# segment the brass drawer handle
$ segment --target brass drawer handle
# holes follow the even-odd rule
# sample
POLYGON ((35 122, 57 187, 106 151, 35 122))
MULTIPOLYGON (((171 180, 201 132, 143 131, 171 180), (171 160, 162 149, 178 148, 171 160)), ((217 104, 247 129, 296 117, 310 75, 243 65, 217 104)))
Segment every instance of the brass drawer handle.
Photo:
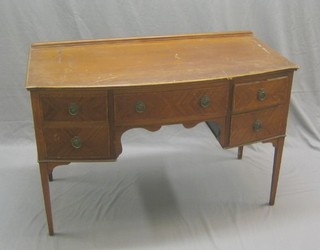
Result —
POLYGON ((210 98, 207 96, 205 95, 201 97, 200 100, 200 106, 204 108, 207 108, 210 104, 210 98))
POLYGON ((146 110, 146 106, 144 102, 142 101, 137 101, 135 105, 135 109, 137 113, 142 113, 146 110))
POLYGON ((263 89, 259 89, 257 93, 257 99, 260 101, 264 101, 266 98, 266 93, 265 89, 261 88, 263 89))
POLYGON ((82 142, 80 138, 81 137, 76 136, 71 139, 71 144, 73 148, 78 149, 82 147, 82 142))
POLYGON ((262 128, 262 122, 260 120, 256 120, 253 124, 253 130, 256 132, 260 131, 262 128))
POLYGON ((78 104, 74 103, 70 103, 68 107, 69 114, 72 116, 74 116, 78 114, 79 112, 79 108, 78 104))

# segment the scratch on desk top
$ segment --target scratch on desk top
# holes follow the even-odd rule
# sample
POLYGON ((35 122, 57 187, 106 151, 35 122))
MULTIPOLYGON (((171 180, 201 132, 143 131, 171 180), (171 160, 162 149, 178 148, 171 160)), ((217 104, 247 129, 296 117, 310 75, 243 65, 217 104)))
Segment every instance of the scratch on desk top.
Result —
POLYGON ((180 60, 181 59, 178 54, 177 52, 175 55, 175 59, 180 60))
POLYGON ((60 65, 62 61, 62 51, 60 46, 58 53, 58 61, 60 65))
POLYGON ((259 47, 264 51, 269 54, 271 54, 266 48, 259 43, 257 43, 258 47, 259 47))

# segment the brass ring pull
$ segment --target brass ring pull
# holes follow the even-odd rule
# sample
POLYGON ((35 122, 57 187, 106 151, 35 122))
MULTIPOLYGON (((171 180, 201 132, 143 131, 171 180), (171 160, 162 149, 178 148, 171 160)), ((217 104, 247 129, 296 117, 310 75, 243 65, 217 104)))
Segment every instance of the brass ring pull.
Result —
POLYGON ((262 122, 260 120, 256 120, 253 124, 253 130, 256 132, 260 131, 262 128, 262 122))
POLYGON ((138 113, 142 113, 146 110, 146 106, 144 102, 142 101, 137 101, 135 105, 135 111, 138 113))
POLYGON ((73 116, 77 115, 79 112, 79 108, 78 104, 74 103, 70 103, 68 107, 69 114, 73 116))
POLYGON ((204 108, 207 108, 210 104, 210 98, 207 96, 205 95, 201 97, 200 100, 200 106, 204 108))
POLYGON ((260 101, 264 101, 266 98, 266 93, 265 89, 261 88, 263 89, 259 89, 257 93, 257 99, 260 101))
POLYGON ((71 139, 71 144, 73 148, 77 149, 81 148, 82 144, 82 142, 79 136, 76 136, 71 139))

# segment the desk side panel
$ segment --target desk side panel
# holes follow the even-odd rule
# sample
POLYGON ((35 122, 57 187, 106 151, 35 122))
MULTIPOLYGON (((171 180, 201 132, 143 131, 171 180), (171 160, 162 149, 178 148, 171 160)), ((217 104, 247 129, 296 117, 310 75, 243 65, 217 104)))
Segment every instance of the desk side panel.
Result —
POLYGON ((40 92, 31 90, 30 92, 32 107, 33 114, 34 126, 36 140, 38 156, 38 161, 44 160, 46 158, 47 152, 43 134, 43 115, 41 106, 40 101, 39 93, 40 92))

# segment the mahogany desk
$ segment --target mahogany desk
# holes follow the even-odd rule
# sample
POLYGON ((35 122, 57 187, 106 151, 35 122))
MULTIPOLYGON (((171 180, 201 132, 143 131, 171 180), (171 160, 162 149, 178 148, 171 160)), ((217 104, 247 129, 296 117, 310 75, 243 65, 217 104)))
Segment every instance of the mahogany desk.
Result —
POLYGON ((238 158, 241 160, 243 145, 258 142, 272 142, 275 148, 273 171, 269 204, 274 204, 284 142, 293 73, 298 67, 256 38, 249 32, 231 32, 172 36, 56 42, 33 44, 30 50, 26 87, 31 93, 34 123, 44 200, 50 236, 54 234, 48 181, 52 179, 52 172, 55 167, 77 161, 104 161, 117 159, 122 150, 121 143, 121 135, 129 129, 139 127, 153 131, 157 130, 163 125, 180 123, 189 128, 205 120, 223 148, 239 147, 238 158))

